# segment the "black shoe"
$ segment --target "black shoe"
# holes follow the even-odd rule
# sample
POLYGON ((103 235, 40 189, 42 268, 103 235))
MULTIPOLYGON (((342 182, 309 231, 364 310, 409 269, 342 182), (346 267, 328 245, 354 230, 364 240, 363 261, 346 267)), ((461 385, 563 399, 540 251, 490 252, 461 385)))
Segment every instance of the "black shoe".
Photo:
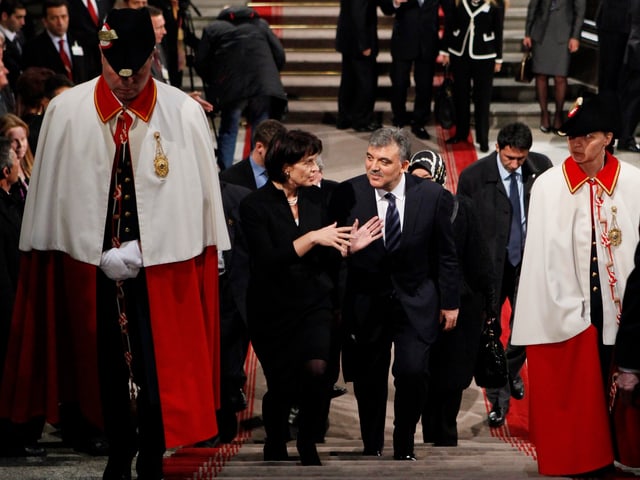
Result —
POLYGON ((331 399, 339 397, 348 393, 347 387, 343 387, 336 384, 334 384, 332 390, 330 394, 331 399))
POLYGON ((298 440, 297 445, 297 449, 299 453, 300 457, 301 464, 304 466, 322 466, 315 444, 309 442, 309 443, 298 440))
POLYGON ((342 130, 347 129, 351 127, 351 122, 347 120, 340 120, 336 121, 336 129, 342 130))
POLYGON ((394 454, 394 460, 403 461, 418 461, 414 452, 410 452, 412 453, 404 454, 394 454))
POLYGON ((552 127, 548 126, 540 125, 539 128, 541 132, 547 134, 552 133, 553 129, 552 127))
POLYGON ((419 127, 415 126, 411 128, 413 133, 417 138, 424 140, 428 140, 432 137, 431 136, 426 130, 424 127, 419 127))
POLYGON ((444 439, 438 440, 434 442, 434 447, 457 447, 458 443, 457 439, 453 438, 455 439, 444 439))
POLYGON ((479 149, 482 153, 486 153, 489 151, 489 147, 487 143, 480 143, 479 149))
POLYGON ((445 143, 448 144, 456 144, 464 141, 464 140, 456 136, 448 138, 445 143))
POLYGON ((46 449, 35 444, 33 445, 17 445, 0 448, 0 457, 42 457, 47 455, 46 449))
POLYGON ((288 461, 289 459, 286 443, 284 442, 271 442, 266 439, 263 450, 264 457, 264 461, 288 461))
POLYGON ((103 474, 102 480, 132 480, 131 469, 131 462, 122 462, 111 459, 107 463, 105 470, 103 474))
POLYGON ((229 399, 229 403, 230 407, 232 407, 234 412, 239 412, 246 409, 248 405, 247 397, 243 389, 241 388, 234 393, 230 395, 229 399))
POLYGON ((629 152, 640 153, 640 145, 636 144, 634 140, 629 142, 623 143, 619 145, 618 146, 618 150, 627 151, 629 152))
POLYGON ((382 456, 382 452, 381 450, 373 449, 369 449, 365 448, 362 453, 363 456, 367 456, 380 457, 382 456))
POLYGON ((85 453, 92 456, 104 456, 108 455, 109 450, 109 446, 107 441, 104 436, 95 436, 80 440, 73 443, 73 447, 74 451, 81 453, 85 453))
POLYGON ((494 406, 488 415, 488 423, 491 428, 498 428, 504 425, 505 419, 505 412, 499 406, 494 406))
POLYGON ((221 444, 222 443, 220 437, 220 435, 217 435, 205 440, 196 443, 191 447, 195 448, 215 448, 221 444))
POLYGON ((381 126, 382 125, 376 122, 370 122, 369 124, 363 125, 354 126, 353 129, 357 132, 372 132, 378 130, 381 126))
POLYGON ((518 375, 516 379, 510 380, 510 393, 513 398, 517 400, 523 399, 525 395, 525 389, 524 384, 522 378, 518 375))

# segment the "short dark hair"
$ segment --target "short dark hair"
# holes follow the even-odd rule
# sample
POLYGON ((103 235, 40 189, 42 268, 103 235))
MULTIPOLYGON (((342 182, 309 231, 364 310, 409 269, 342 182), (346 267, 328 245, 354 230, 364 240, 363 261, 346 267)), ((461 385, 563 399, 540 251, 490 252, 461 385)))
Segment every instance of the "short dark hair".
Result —
POLYGON ((15 10, 22 9, 27 10, 23 3, 17 0, 2 0, 0 3, 0 14, 5 13, 9 16, 15 13, 15 10))
POLYGON ((43 17, 47 17, 47 10, 51 8, 56 8, 64 6, 67 8, 67 13, 69 10, 69 5, 67 0, 46 0, 43 2, 42 9, 42 13, 43 17))
POLYGON ((11 168, 13 166, 14 160, 11 155, 12 143, 10 139, 4 136, 0 136, 0 178, 4 178, 4 171, 5 167, 11 168))
POLYGON ((55 95, 55 91, 62 87, 68 87, 70 88, 74 86, 74 84, 66 75, 58 73, 48 78, 45 82, 45 98, 52 99, 55 95))
POLYGON ((148 12, 151 17, 164 16, 163 11, 159 8, 152 5, 146 5, 148 6, 142 8, 146 8, 148 12))
POLYGON ((387 146, 393 144, 397 145, 399 149, 400 162, 408 161, 411 157, 411 143, 407 134, 403 129, 395 127, 384 127, 373 132, 370 137, 368 145, 375 148, 387 146))
POLYGON ((501 150, 508 146, 517 149, 530 151, 533 141, 532 134, 530 128, 522 122, 514 122, 503 127, 498 134, 497 141, 499 149, 501 150))
POLYGON ((268 119, 259 123, 254 130, 253 135, 253 140, 254 144, 258 142, 262 143, 263 145, 268 146, 274 136, 277 134, 286 132, 286 127, 282 123, 277 120, 272 119, 268 119))
POLYGON ((46 89, 46 83, 49 78, 55 75, 54 71, 50 69, 42 67, 27 67, 17 79, 16 87, 16 91, 19 101, 23 107, 36 108, 40 106, 42 100, 46 97, 45 93, 46 89))
POLYGON ((271 141, 268 148, 265 160, 265 166, 269 179, 283 184, 287 180, 283 170, 286 165, 293 165, 297 163, 308 156, 322 153, 322 143, 320 139, 312 133, 301 130, 291 130, 275 135, 271 141))

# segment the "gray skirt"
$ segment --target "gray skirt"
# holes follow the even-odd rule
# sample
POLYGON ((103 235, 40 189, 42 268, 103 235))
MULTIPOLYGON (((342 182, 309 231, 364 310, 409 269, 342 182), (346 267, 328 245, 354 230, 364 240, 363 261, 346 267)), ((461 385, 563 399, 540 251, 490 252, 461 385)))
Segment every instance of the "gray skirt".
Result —
POLYGON ((566 22, 563 18, 564 14, 559 11, 551 14, 549 20, 542 42, 534 42, 532 49, 533 56, 532 61, 532 71, 536 74, 541 74, 553 76, 567 76, 569 71, 570 57, 570 53, 568 49, 568 41, 560 42, 556 41, 557 36, 549 33, 568 29, 566 22))

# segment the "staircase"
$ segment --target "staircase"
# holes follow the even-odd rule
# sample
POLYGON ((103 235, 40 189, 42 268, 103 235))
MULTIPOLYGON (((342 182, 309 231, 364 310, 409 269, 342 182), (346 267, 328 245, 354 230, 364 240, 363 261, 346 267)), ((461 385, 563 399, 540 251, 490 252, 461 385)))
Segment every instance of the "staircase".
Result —
MULTIPOLYGON (((281 75, 289 100, 288 123, 332 123, 337 113, 337 94, 340 80, 341 56, 335 49, 335 36, 339 5, 337 0, 276 0, 268 2, 252 2, 247 5, 255 9, 265 18, 282 41, 287 57, 287 62, 281 75)), ((516 83, 513 79, 522 56, 521 47, 528 0, 511 0, 505 16, 502 71, 495 77, 491 107, 493 128, 515 120, 522 121, 536 128, 539 122, 539 108, 536 102, 534 83, 526 85, 516 83)), ((378 91, 375 109, 385 125, 391 123, 389 66, 391 61, 389 49, 393 17, 388 17, 379 12, 378 33, 380 40, 380 53, 378 57, 378 91)), ((196 34, 200 35, 204 26, 217 15, 225 2, 219 1, 194 0, 194 4, 203 15, 193 18, 196 34)), ((566 110, 584 87, 579 82, 570 80, 566 110)), ((435 85, 441 81, 441 72, 434 79, 435 85)), ((413 98, 412 88, 409 94, 409 103, 413 98)), ((195 81, 197 87, 200 81, 197 77, 195 81)))

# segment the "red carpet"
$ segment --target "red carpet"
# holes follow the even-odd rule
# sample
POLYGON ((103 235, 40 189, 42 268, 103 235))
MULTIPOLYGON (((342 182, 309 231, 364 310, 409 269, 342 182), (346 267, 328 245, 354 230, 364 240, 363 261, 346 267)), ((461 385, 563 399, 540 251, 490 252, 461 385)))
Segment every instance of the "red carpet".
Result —
MULTIPOLYGON (((186 447, 178 449, 172 456, 165 458, 163 467, 165 480, 207 480, 216 477, 226 463, 237 454, 241 447, 251 436, 251 430, 244 430, 240 427, 238 435, 231 443, 212 448, 192 448, 186 447)), ((243 420, 252 419, 254 412, 256 373, 258 360, 253 350, 250 346, 245 365, 245 369, 247 376, 247 381, 245 387, 245 392, 249 403, 247 408, 238 414, 238 420, 241 425, 243 420)))

